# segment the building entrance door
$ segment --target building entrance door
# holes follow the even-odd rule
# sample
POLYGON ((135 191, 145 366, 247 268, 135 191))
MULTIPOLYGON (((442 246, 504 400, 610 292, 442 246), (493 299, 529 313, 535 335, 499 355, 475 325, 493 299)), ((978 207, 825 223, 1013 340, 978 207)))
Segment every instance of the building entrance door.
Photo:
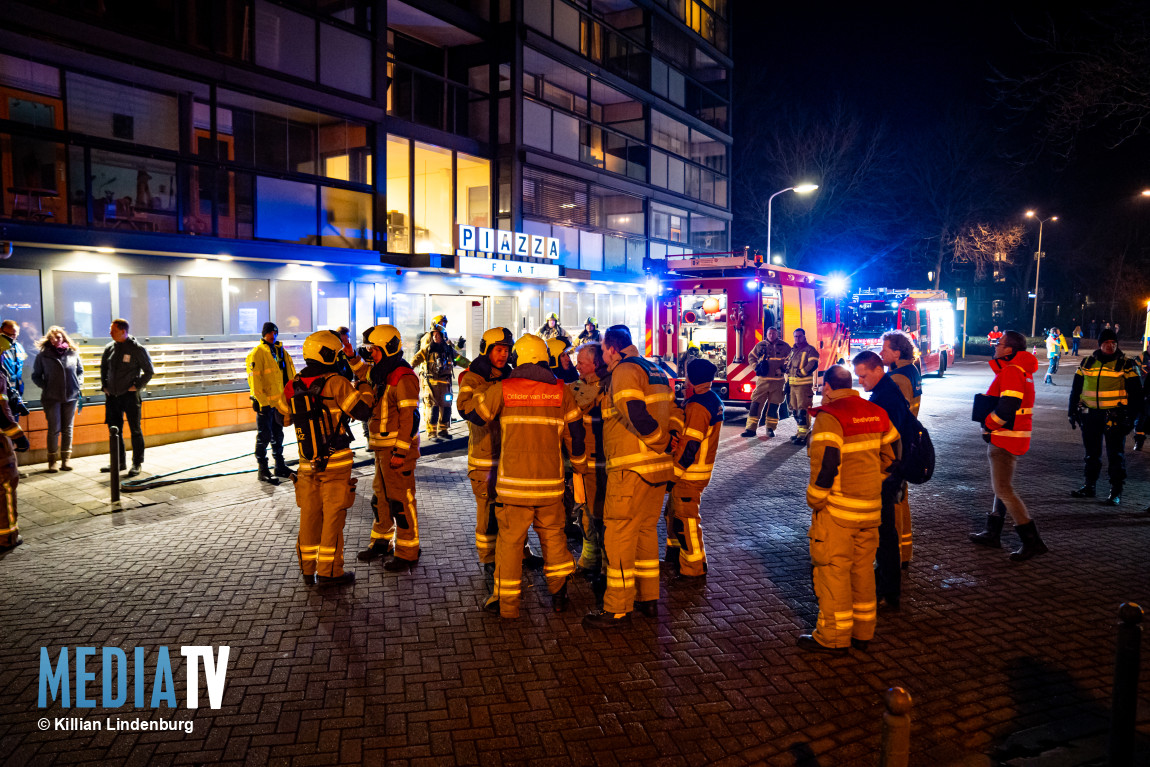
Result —
POLYGON ((447 334, 449 339, 457 343, 461 336, 465 343, 460 352, 470 360, 479 354, 479 345, 482 334, 486 328, 485 305, 491 299, 481 296, 467 296, 429 295, 430 306, 428 324, 430 328, 430 320, 441 314, 447 316, 447 334))

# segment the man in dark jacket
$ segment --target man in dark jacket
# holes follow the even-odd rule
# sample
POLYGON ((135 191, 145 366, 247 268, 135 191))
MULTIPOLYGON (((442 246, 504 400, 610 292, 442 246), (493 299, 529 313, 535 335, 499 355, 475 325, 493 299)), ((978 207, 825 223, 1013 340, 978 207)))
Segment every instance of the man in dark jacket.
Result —
MULTIPOLYGON (((880 606, 899 607, 901 595, 901 580, 900 541, 895 518, 899 497, 904 491, 904 484, 899 477, 896 464, 882 487, 882 512, 876 561, 876 592, 880 606)), ((903 392, 891 376, 883 371, 883 361, 877 353, 868 350, 857 355, 853 360, 854 371, 865 391, 870 392, 870 401, 883 408, 900 437, 900 449, 916 425, 903 392)))
MULTIPOLYGON (((109 332, 113 341, 105 346, 101 361, 101 388, 105 396, 105 424, 123 428, 123 421, 126 417, 131 435, 133 458, 128 477, 136 477, 141 471, 145 446, 141 425, 141 391, 154 375, 153 367, 148 351, 129 334, 129 322, 124 319, 114 319, 111 324, 109 332)), ((124 468, 126 461, 126 451, 122 437, 120 443, 120 468, 124 468)), ((106 473, 111 471, 111 465, 100 470, 106 473)))

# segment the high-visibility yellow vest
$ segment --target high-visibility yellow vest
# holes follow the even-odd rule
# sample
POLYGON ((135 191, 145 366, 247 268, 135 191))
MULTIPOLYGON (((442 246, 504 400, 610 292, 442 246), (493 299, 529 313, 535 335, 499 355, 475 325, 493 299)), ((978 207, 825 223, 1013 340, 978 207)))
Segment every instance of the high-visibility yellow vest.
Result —
POLYGON ((1103 362, 1092 356, 1082 361, 1075 374, 1082 377, 1081 404, 1090 409, 1110 409, 1128 404, 1126 384, 1127 380, 1138 376, 1134 360, 1120 353, 1114 360, 1103 362))

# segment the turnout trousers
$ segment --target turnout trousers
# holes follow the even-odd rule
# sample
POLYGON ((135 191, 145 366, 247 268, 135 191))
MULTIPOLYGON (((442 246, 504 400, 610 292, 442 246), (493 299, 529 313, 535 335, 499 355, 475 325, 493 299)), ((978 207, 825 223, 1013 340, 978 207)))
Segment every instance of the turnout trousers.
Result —
POLYGON ((815 591, 819 607, 817 624, 812 636, 824 646, 838 648, 850 647, 850 639, 871 640, 875 632, 877 606, 874 565, 879 535, 878 528, 859 529, 842 527, 832 520, 828 510, 812 513, 812 523, 808 533, 815 591))
POLYGON ((356 480, 351 477, 351 465, 319 472, 298 472, 295 487, 296 498, 300 511, 300 526, 296 547, 303 574, 337 577, 343 574, 344 528, 347 510, 354 502, 356 480))
POLYGON ((498 521, 499 532, 496 543, 496 563, 492 599, 498 600, 501 618, 518 618, 522 581, 522 562, 529 529, 533 525, 540 540, 544 562, 544 573, 549 593, 554 594, 560 591, 576 568, 564 532, 565 514, 562 499, 557 499, 548 505, 535 507, 517 506, 500 503, 495 503, 495 515, 498 521))
POLYGON ((909 504, 908 483, 902 482, 902 499, 895 504, 894 512, 895 512, 894 520, 899 539, 900 563, 907 563, 912 560, 913 546, 911 514, 909 504))
POLYGON ((381 539, 394 543, 396 558, 412 561, 419 559, 420 549, 417 510, 415 496, 415 479, 414 470, 415 456, 411 454, 400 469, 392 469, 389 465, 389 454, 382 452, 375 454, 375 473, 373 481, 374 505, 373 509, 374 519, 371 531, 371 542, 381 539))
POLYGON ((17 505, 17 487, 19 483, 19 473, 16 456, 10 440, 0 433, 0 547, 8 547, 15 544, 19 535, 17 505))
POLYGON ((428 381, 425 386, 423 396, 423 409, 427 416, 426 430, 428 437, 434 437, 438 434, 447 435, 450 425, 452 405, 448 398, 452 391, 452 386, 450 382, 428 381))
MULTIPOLYGON (((495 513, 496 495, 495 487, 496 475, 485 471, 476 471, 468 473, 476 501, 476 546, 480 564, 486 565, 495 563, 499 528, 498 519, 495 513)), ((525 536, 522 556, 525 558, 532 554, 529 544, 525 536)))
POLYGON ((680 574, 688 576, 701 576, 707 573, 707 564, 700 518, 701 495, 705 487, 694 483, 679 481, 669 486, 666 510, 667 542, 668 548, 679 548, 678 560, 680 574))
POLYGON ((603 513, 607 487, 606 471, 601 470, 589 470, 583 477, 586 494, 586 500, 582 512, 583 546, 578 564, 581 569, 597 572, 602 568, 604 528, 603 513))
POLYGON ((607 587, 604 597, 604 611, 620 614, 632 612, 635 601, 655 601, 659 595, 659 546, 657 526, 666 490, 665 483, 650 484, 634 471, 617 470, 609 471, 604 511, 604 549, 607 571, 607 587))
POLYGON ((784 378, 777 378, 755 377, 755 388, 752 394, 751 405, 746 424, 746 430, 755 430, 761 422, 765 410, 767 429, 773 431, 777 428, 779 417, 779 407, 784 401, 784 378))
POLYGON ((788 405, 797 423, 797 436, 806 436, 810 429, 810 420, 808 411, 813 405, 813 387, 809 385, 791 385, 788 405))

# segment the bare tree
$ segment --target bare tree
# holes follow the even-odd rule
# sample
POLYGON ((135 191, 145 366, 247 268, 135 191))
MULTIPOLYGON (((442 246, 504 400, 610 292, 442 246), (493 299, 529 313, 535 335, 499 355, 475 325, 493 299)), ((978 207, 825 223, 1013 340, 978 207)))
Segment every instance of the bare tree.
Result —
POLYGON ((977 223, 967 227, 954 239, 953 256, 955 263, 974 264, 976 280, 984 279, 988 271, 996 268, 1004 271, 1017 263, 1016 253, 1024 238, 1024 228, 1019 225, 995 225, 984 223, 977 223))

